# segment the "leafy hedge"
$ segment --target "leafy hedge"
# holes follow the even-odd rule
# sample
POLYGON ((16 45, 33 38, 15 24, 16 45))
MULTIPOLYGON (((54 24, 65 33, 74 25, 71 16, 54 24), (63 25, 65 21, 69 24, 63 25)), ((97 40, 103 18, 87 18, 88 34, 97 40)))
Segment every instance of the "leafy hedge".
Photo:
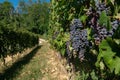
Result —
POLYGON ((20 52, 27 48, 30 48, 36 45, 37 43, 38 45, 38 36, 28 31, 23 29, 19 29, 19 30, 15 28, 10 27, 6 27, 2 26, 1 28, 0 26, 0 55, 4 57, 9 54, 12 55, 18 52, 20 52))

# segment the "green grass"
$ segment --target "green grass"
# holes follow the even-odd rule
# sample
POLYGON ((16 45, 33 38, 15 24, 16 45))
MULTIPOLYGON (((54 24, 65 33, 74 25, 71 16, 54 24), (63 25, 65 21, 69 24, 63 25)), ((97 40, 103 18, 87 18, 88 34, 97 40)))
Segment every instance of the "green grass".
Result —
POLYGON ((45 51, 43 47, 42 48, 38 50, 34 57, 33 57, 29 63, 30 64, 24 65, 23 64, 23 69, 20 70, 18 75, 17 75, 11 80, 41 80, 44 74, 43 75, 42 70, 44 70, 46 64, 46 60, 44 55, 45 51))
POLYGON ((45 70, 46 64, 46 60, 48 60, 44 57, 46 57, 45 54, 48 50, 47 50, 46 46, 42 45, 44 46, 39 47, 35 49, 27 55, 25 56, 19 61, 15 63, 9 68, 6 70, 5 71, 1 76, 0 74, 0 80, 40 80, 44 77, 42 76, 45 75, 42 71, 43 70, 45 70))

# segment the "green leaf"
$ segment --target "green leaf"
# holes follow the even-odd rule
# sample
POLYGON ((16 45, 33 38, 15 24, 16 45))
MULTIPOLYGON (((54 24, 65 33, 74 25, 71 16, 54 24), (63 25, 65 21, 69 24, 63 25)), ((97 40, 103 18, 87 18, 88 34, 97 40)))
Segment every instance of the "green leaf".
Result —
POLYGON ((107 26, 107 22, 108 18, 105 12, 106 11, 102 11, 102 13, 101 13, 99 21, 100 25, 104 25, 107 26))
POLYGON ((87 28, 88 40, 92 39, 92 37, 91 32, 92 34, 92 29, 91 28, 87 28))
POLYGON ((116 57, 113 61, 112 63, 115 63, 111 66, 114 66, 115 72, 115 74, 119 74, 120 76, 120 57, 116 57))
POLYGON ((100 69, 103 70, 104 70, 105 65, 104 64, 101 60, 100 65, 100 69))
POLYGON ((105 11, 102 11, 101 16, 100 14, 99 24, 106 27, 108 30, 111 28, 110 20, 105 11))
POLYGON ((87 16, 86 15, 82 15, 80 18, 81 21, 84 22, 86 21, 87 16))
POLYGON ((120 39, 114 39, 115 43, 118 45, 120 45, 120 39))
MULTIPOLYGON (((104 61, 105 65, 109 68, 111 72, 115 71, 115 74, 120 74, 120 66, 119 68, 120 64, 120 57, 116 56, 116 53, 112 51, 112 49, 109 44, 108 41, 110 42, 111 41, 113 40, 110 38, 106 39, 108 40, 103 40, 99 46, 100 52, 97 58, 96 66, 102 68, 103 70, 103 64, 101 63, 101 59, 104 61)), ((113 42, 111 42, 111 43, 112 43, 113 42)))
POLYGON ((65 49, 61 49, 60 51, 63 57, 65 54, 65 49))
POLYGON ((73 20, 71 19, 75 16, 74 15, 73 13, 70 13, 68 19, 69 20, 73 20))

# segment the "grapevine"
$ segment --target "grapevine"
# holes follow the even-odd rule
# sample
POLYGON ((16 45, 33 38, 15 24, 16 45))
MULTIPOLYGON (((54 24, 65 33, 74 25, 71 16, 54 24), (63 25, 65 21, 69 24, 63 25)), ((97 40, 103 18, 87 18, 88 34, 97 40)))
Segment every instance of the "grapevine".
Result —
POLYGON ((94 46, 95 45, 99 46, 103 39, 104 40, 108 38, 108 37, 112 37, 117 29, 120 23, 119 20, 116 19, 110 22, 110 23, 112 27, 113 28, 107 29, 106 25, 102 24, 102 26, 99 22, 100 18, 100 14, 101 16, 103 12, 104 13, 107 15, 105 16, 109 15, 110 8, 108 7, 106 7, 105 3, 97 3, 96 6, 96 8, 94 8, 90 7, 87 12, 88 19, 87 20, 87 24, 85 25, 83 25, 81 21, 79 20, 81 19, 73 19, 73 20, 70 25, 70 38, 71 46, 70 43, 66 42, 67 48, 67 54, 70 55, 72 51, 70 51, 68 46, 70 46, 74 49, 71 49, 76 52, 80 61, 83 61, 85 58, 85 54, 87 50, 88 49, 92 49, 94 47, 92 43, 94 42, 94 46), (89 40, 88 39, 88 33, 85 26, 89 26, 87 27, 92 29, 92 33, 93 41, 89 40))

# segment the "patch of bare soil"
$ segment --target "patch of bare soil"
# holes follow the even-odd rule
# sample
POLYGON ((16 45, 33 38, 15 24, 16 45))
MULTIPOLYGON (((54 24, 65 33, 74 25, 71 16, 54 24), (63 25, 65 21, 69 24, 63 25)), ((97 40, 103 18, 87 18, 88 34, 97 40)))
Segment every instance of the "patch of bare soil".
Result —
POLYGON ((60 53, 58 53, 52 49, 50 48, 50 44, 46 41, 42 39, 39 39, 39 43, 43 45, 43 49, 45 50, 41 50, 45 52, 44 55, 44 56, 46 60, 46 64, 45 68, 41 70, 42 74, 44 74, 42 80, 69 80, 69 76, 68 73, 63 65, 61 61, 61 56, 58 54, 60 53))
POLYGON ((47 46, 45 47, 49 47, 46 49, 48 49, 47 53, 45 55, 47 59, 47 64, 45 70, 44 70, 41 72, 45 74, 43 78, 41 79, 44 80, 69 80, 69 76, 68 72, 67 72, 65 67, 62 65, 61 58, 59 54, 60 53, 58 53, 55 51, 51 49, 50 48, 50 44, 46 43, 47 46))

